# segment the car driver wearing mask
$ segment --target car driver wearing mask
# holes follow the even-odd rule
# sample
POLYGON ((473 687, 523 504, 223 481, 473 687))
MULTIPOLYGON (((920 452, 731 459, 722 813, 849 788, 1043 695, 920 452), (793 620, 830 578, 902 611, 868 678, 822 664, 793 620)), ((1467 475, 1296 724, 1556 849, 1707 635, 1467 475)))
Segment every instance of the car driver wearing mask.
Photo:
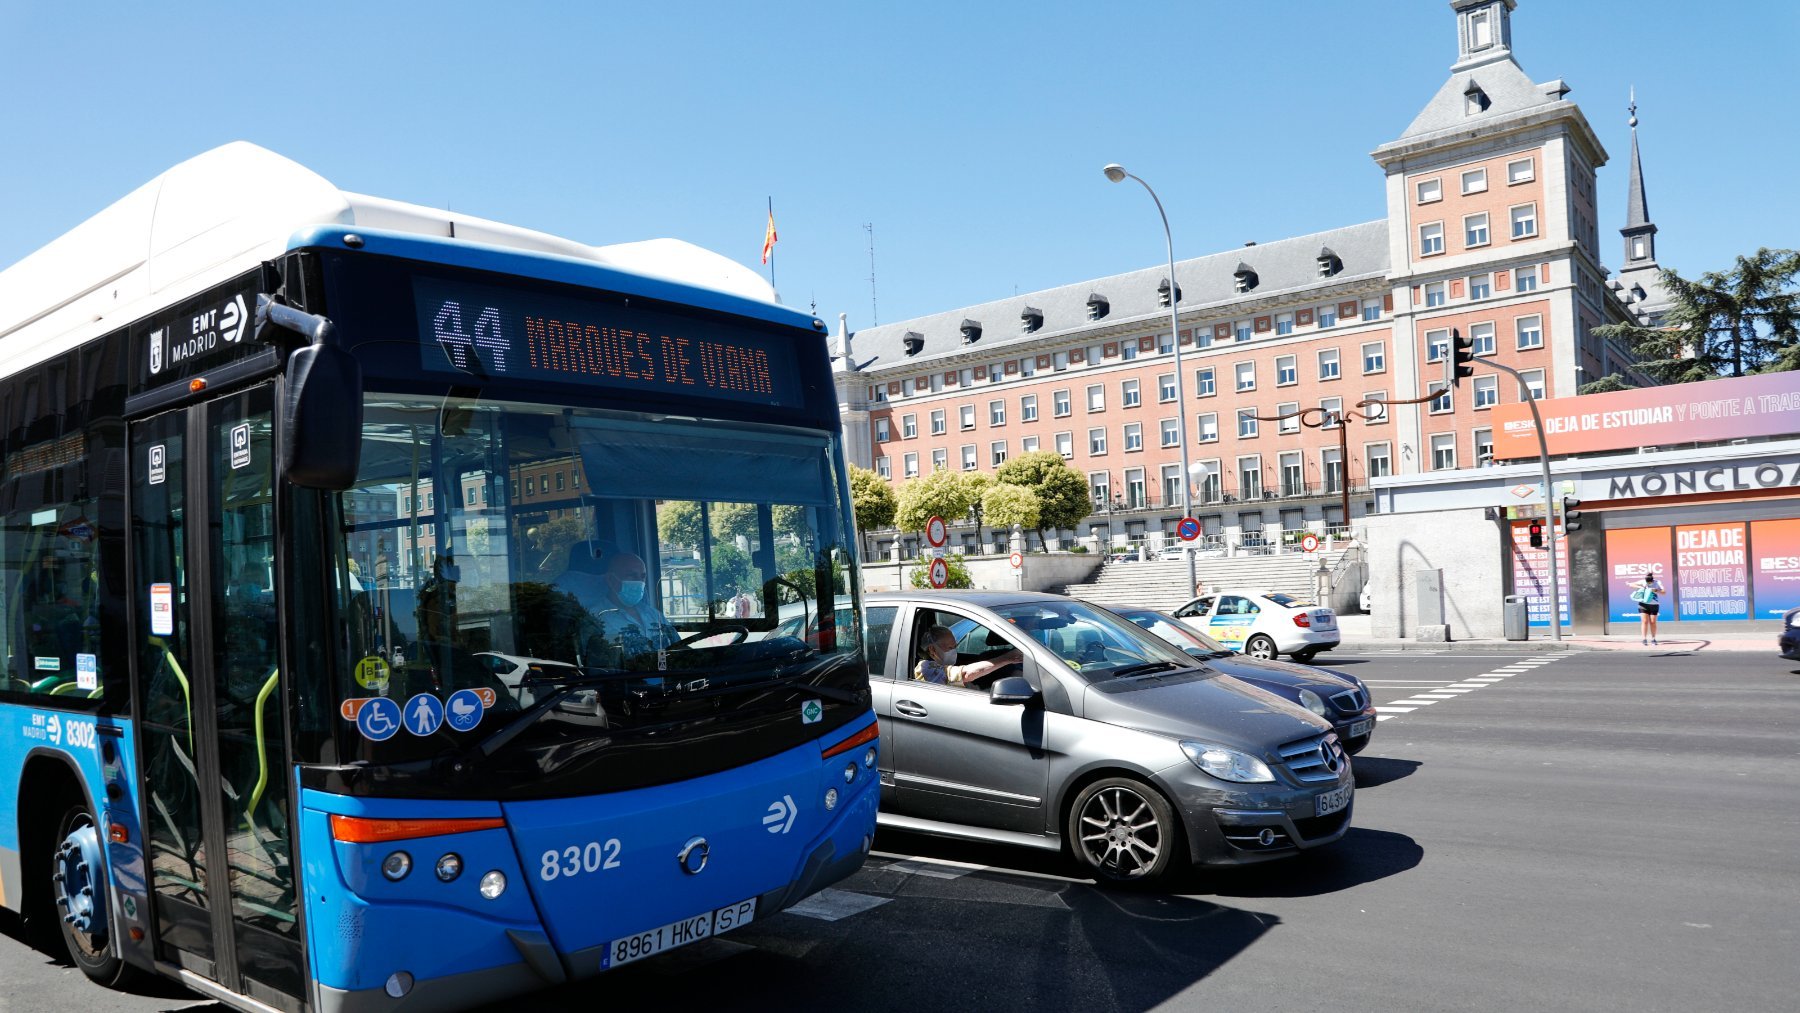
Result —
POLYGON ((967 685, 985 677, 1007 666, 1022 663, 1022 655, 1016 648, 992 659, 959 665, 955 634, 948 628, 940 625, 931 627, 927 632, 927 657, 918 662, 912 676, 914 680, 947 685, 967 685))
POLYGON ((613 556, 606 567, 603 600, 595 610, 606 639, 621 648, 625 659, 665 649, 681 638, 678 632, 647 597, 647 569, 642 557, 622 551, 613 556))

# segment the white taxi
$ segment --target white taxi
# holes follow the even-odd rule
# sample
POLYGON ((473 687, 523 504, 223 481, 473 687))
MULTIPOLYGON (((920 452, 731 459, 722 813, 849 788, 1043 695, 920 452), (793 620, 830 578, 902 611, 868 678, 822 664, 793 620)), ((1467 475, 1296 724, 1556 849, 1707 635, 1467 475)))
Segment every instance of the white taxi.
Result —
POLYGON ((1225 590, 1194 599, 1173 612, 1178 619, 1228 647, 1259 659, 1273 659, 1284 653, 1301 662, 1310 662, 1317 653, 1337 647, 1341 639, 1335 611, 1284 593, 1225 590))

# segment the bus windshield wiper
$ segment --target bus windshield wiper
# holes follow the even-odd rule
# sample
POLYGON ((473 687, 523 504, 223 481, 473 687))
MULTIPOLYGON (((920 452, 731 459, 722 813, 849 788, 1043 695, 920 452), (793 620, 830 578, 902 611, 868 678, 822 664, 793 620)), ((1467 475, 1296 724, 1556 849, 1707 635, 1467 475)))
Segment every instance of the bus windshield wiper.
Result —
POLYGON ((532 705, 492 733, 461 751, 454 765, 459 771, 465 760, 478 753, 485 757, 493 755, 563 701, 583 689, 625 677, 641 677, 643 673, 606 669, 581 669, 579 675, 559 678, 536 677, 521 679, 521 687, 555 685, 555 689, 534 701, 532 705))

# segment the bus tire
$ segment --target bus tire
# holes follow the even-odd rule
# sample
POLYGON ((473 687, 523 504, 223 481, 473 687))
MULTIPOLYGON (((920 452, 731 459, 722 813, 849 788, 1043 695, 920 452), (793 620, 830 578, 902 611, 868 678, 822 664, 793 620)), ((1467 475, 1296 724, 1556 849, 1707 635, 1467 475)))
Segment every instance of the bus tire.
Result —
POLYGON ((109 905, 110 886, 100 825, 83 800, 58 806, 60 811, 46 849, 39 857, 41 874, 48 879, 48 898, 52 906, 44 913, 56 922, 65 949, 72 963, 94 982, 112 988, 126 979, 129 969, 112 946, 112 915, 109 905))

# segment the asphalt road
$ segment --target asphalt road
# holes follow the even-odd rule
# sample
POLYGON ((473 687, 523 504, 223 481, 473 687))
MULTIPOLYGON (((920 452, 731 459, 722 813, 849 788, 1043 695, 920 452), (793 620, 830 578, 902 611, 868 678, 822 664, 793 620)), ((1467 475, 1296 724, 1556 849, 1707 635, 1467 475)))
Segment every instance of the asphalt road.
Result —
MULTIPOLYGON (((534 1010, 591 1009, 596 1000, 660 1007, 922 1009, 1018 1006, 1068 1011, 1176 1009, 1599 1010, 1789 1009, 1800 990, 1800 791, 1791 772, 1800 764, 1800 667, 1765 655, 1641 653, 1344 656, 1320 659, 1368 680, 1383 714, 1371 747, 1355 761, 1359 788, 1353 829, 1340 844, 1281 863, 1191 875, 1167 892, 1105 890, 1078 879, 1061 857, 884 832, 865 871, 802 906, 714 940, 530 1000, 534 1010)), ((17 942, 16 926, 0 920, 0 1013, 29 1009, 160 1010, 185 1005, 175 997, 107 994, 17 942)))

